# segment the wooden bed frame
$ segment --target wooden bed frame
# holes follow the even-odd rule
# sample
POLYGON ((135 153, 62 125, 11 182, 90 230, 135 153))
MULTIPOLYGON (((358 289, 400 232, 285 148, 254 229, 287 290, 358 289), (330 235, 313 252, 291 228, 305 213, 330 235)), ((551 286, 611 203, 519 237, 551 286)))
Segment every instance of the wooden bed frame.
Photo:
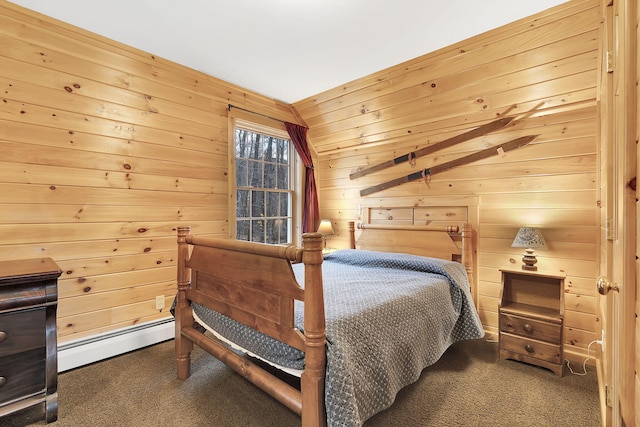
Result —
MULTIPOLYGON (((299 415, 304 427, 325 426, 324 381, 326 364, 324 299, 322 277, 323 239, 320 233, 304 233, 302 247, 270 245, 232 240, 193 236, 188 226, 178 227, 177 299, 175 311, 177 375, 180 380, 190 376, 190 355, 195 343, 299 415), (222 342, 201 332, 194 324, 191 301, 201 304, 305 352, 305 368, 301 376, 299 390, 246 357, 239 355, 222 342), (294 326, 294 300, 304 301, 304 334, 294 326), (304 290, 296 281, 290 264, 304 262, 304 290)), ((460 234, 457 226, 383 226, 360 224, 359 230, 391 230, 393 234, 420 231, 440 236, 433 242, 450 242, 444 251, 449 253, 443 258, 460 257, 471 279, 473 263, 470 226, 465 226, 460 234), (453 241, 457 237, 462 239, 462 251, 453 241)), ((373 239, 364 249, 392 250, 377 243, 386 239, 373 239)), ((355 249, 355 225, 349 222, 351 246, 355 249)))

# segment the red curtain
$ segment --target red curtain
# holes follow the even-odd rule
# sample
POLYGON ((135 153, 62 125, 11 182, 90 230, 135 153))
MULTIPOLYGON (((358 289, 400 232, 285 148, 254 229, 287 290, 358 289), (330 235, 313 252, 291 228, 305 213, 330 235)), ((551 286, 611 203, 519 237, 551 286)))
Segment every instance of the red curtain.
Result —
POLYGON ((319 223, 319 211, 317 194, 317 190, 314 173, 314 168, 310 150, 308 146, 307 137, 308 128, 293 123, 285 122, 285 125, 293 143, 296 151, 302 160, 306 169, 305 178, 304 211, 302 229, 303 233, 316 231, 319 223))

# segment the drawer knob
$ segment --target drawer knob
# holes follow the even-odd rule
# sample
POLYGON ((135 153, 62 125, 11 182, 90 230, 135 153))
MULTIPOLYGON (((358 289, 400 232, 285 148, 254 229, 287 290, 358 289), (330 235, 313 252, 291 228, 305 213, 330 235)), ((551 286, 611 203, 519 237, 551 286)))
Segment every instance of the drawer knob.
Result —
POLYGON ((533 353, 534 351, 534 349, 532 345, 528 344, 524 346, 525 350, 529 353, 533 353))
POLYGON ((7 337, 7 333, 3 331, 0 331, 0 343, 1 343, 5 341, 7 337))
POLYGON ((7 382, 7 378, 3 376, 0 376, 0 387, 3 387, 7 382))
POLYGON ((533 332, 533 328, 530 324, 526 323, 523 326, 524 331, 528 333, 532 333, 533 332))

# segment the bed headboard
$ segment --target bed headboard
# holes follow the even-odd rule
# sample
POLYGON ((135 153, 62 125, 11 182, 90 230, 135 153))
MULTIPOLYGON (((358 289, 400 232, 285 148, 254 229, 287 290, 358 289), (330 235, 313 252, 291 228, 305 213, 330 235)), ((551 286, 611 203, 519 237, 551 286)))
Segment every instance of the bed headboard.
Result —
POLYGON ((475 289, 473 269, 474 264, 473 253, 473 232, 471 224, 465 223, 461 226, 455 225, 370 224, 349 221, 350 248, 390 252, 398 252, 450 260, 459 262, 465 266, 473 295, 475 289), (356 229, 362 231, 356 240, 356 229))

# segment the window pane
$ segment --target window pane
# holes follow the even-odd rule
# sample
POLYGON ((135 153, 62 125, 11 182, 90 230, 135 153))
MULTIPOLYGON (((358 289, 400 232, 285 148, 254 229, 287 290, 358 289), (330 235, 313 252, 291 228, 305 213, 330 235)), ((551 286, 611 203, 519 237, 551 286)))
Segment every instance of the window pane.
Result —
POLYGON ((249 240, 250 232, 250 221, 248 220, 239 220, 237 221, 236 222, 236 239, 241 240, 247 241, 249 240))
POLYGON ((264 156, 264 160, 267 162, 275 162, 277 158, 277 143, 278 139, 270 136, 265 137, 264 156))
POLYGON ((281 139, 278 142, 278 152, 277 156, 278 160, 278 163, 284 164, 288 164, 289 142, 289 141, 281 139))
POLYGON ((280 244, 279 230, 278 224, 282 221, 278 219, 268 219, 266 222, 266 243, 273 244, 280 244))
POLYGON ((248 218, 250 212, 249 208, 250 204, 250 199, 249 201, 250 194, 248 190, 237 190, 236 195, 236 218, 248 218))
POLYGON ((264 163, 264 188, 271 189, 276 189, 276 165, 273 163, 264 163))
POLYGON ((253 187, 262 188, 263 186, 263 163, 255 161, 248 161, 248 173, 249 177, 248 178, 249 186, 253 187))
POLYGON ((281 239, 280 243, 286 243, 290 241, 291 237, 288 232, 290 223, 290 219, 285 219, 280 222, 280 239, 281 239))
POLYGON ((279 216, 279 193, 275 192, 267 192, 267 196, 266 217, 275 217, 279 216))
POLYGON ((255 218, 257 217, 262 219, 265 215, 265 191, 251 191, 251 217, 255 218))
POLYGON ((236 129, 236 158, 245 158, 248 156, 249 146, 248 136, 249 138, 249 132, 241 129, 236 129))
POLYGON ((278 169, 277 176, 277 188, 285 190, 289 188, 288 171, 289 170, 287 165, 279 165, 277 169, 278 169))
POLYGON ((247 160, 243 159, 236 159, 236 180, 237 186, 244 187, 248 186, 248 169, 247 160))
POLYGON ((289 193, 285 193, 283 192, 279 194, 280 208, 281 216, 289 216, 289 193))
POLYGON ((251 232, 251 241, 265 243, 264 233, 265 235, 265 220, 261 219, 259 220, 251 220, 252 227, 251 232))
POLYGON ((247 157, 257 160, 262 160, 263 149, 262 144, 262 135, 251 132, 250 135, 251 144, 249 152, 247 157))

